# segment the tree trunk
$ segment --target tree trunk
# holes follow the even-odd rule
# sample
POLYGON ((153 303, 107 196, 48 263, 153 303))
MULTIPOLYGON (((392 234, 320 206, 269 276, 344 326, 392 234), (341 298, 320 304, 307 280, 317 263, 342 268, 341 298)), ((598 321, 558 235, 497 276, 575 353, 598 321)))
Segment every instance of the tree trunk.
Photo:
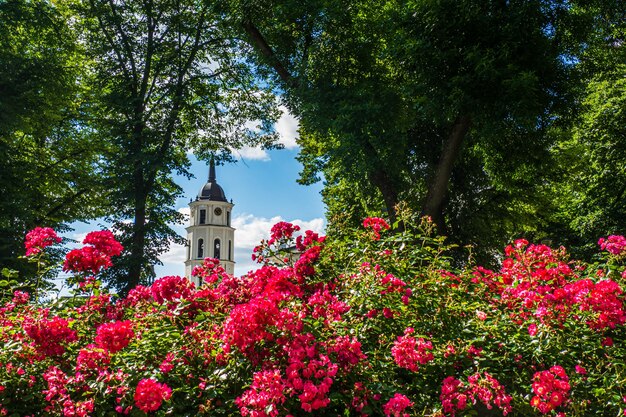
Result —
POLYGON ((398 193, 396 188, 387 174, 383 169, 377 168, 369 173, 369 178, 372 183, 382 194, 385 206, 386 207, 391 224, 395 223, 397 218, 395 210, 398 202, 398 193))
POLYGON ((397 188, 392 179, 385 169, 384 165, 378 156, 378 154, 375 148, 369 140, 365 139, 362 144, 365 154, 370 156, 374 160, 369 163, 370 168, 368 171, 368 179, 382 194, 385 206, 386 207, 391 224, 395 223, 397 218, 395 210, 398 203, 398 193, 397 188))
POLYGON ((128 273, 127 279, 122 290, 122 294, 127 294, 130 290, 139 284, 145 262, 145 255, 144 250, 145 246, 146 226, 147 194, 144 189, 145 185, 141 167, 135 169, 134 176, 134 211, 133 228, 131 244, 129 256, 128 273))
POLYGON ((445 204, 444 204, 453 167, 460 151, 463 140, 469 129, 472 121, 468 115, 459 115, 452 126, 451 132, 445 142, 442 151, 435 173, 429 186, 427 195, 422 210, 422 216, 430 216, 434 223, 436 224, 438 233, 442 235, 446 233, 446 227, 444 213, 445 204))

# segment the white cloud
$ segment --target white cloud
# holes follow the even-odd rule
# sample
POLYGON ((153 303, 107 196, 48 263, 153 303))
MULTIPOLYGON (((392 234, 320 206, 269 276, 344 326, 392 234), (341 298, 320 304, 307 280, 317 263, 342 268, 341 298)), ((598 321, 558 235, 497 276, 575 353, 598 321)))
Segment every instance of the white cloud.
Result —
MULTIPOLYGON (((68 242, 64 244, 67 249, 77 249, 83 247, 83 241, 86 237, 89 232, 81 232, 71 231, 59 234, 64 238, 73 239, 76 242, 68 242)), ((98 230, 95 225, 90 231, 94 230, 98 230)))
POLYGON ((283 144, 286 149, 294 149, 298 147, 296 140, 298 137, 298 132, 299 122, 288 110, 285 106, 279 106, 279 108, 283 113, 275 125, 275 128, 280 137, 279 142, 283 144))
MULTIPOLYGON (((186 259, 186 247, 183 245, 171 243, 167 252, 164 253, 159 256, 159 260, 163 263, 163 266, 155 266, 157 277, 169 275, 184 275, 184 263, 186 259)), ((188 224, 189 220, 190 210, 189 206, 184 206, 177 209, 179 213, 185 216, 184 224, 168 224, 181 236, 186 236, 185 228, 188 224)))
POLYGON ((283 220, 281 217, 277 216, 270 219, 256 217, 250 214, 244 214, 233 217, 232 226, 236 229, 235 254, 237 254, 237 249, 242 249, 251 250, 254 246, 258 245, 261 240, 268 237, 272 225, 283 220))
POLYGON ((177 264, 182 266, 186 259, 186 247, 183 245, 173 243, 170 246, 168 251, 160 256, 159 259, 165 264, 177 264))
POLYGON ((234 149, 232 150, 235 155, 238 159, 244 159, 265 161, 269 161, 270 157, 268 153, 263 149, 256 147, 245 146, 240 149, 234 149))
MULTIPOLYGON (((174 264, 182 266, 186 259, 186 247, 183 245, 171 243, 168 251, 159 256, 160 261, 166 264, 174 264)), ((185 227, 189 223, 190 210, 189 206, 184 206, 177 209, 179 213, 185 216, 185 221, 184 225, 178 224, 170 224, 170 226, 182 236, 186 236, 185 227)))
MULTIPOLYGON (((267 151, 258 147, 245 146, 239 149, 231 148, 231 152, 234 154, 237 159, 244 159, 265 161, 269 161, 270 157, 267 151)), ((254 132, 259 132, 260 127, 258 121, 247 121, 244 126, 248 129, 254 132)))
MULTIPOLYGON (((274 126, 274 128, 279 135, 279 143, 283 144, 286 149, 295 149, 298 147, 297 143, 299 122, 288 110, 285 106, 278 106, 282 114, 274 126)), ((258 147, 253 147, 245 146, 240 149, 230 149, 237 159, 244 159, 264 161, 268 161, 271 159, 269 153, 265 150, 258 147)), ((253 130, 258 130, 257 122, 246 122, 246 128, 253 130)))
POLYGON ((77 244, 82 244, 88 233, 89 232, 85 232, 81 233, 73 233, 70 237, 70 238, 75 240, 79 243, 77 244))

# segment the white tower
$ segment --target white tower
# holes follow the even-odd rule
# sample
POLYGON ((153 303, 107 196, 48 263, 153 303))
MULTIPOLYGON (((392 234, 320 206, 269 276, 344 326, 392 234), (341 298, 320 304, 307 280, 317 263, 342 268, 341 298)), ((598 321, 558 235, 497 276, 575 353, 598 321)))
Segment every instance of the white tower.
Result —
POLYGON ((190 202, 190 224, 187 228, 187 259, 185 263, 185 276, 197 284, 201 284, 197 278, 191 276, 191 272, 195 266, 201 265, 205 257, 217 258, 228 274, 234 274, 234 233, 235 229, 231 227, 231 213, 234 203, 227 201, 224 191, 216 182, 215 165, 211 159, 208 181, 203 187, 195 200, 190 202))

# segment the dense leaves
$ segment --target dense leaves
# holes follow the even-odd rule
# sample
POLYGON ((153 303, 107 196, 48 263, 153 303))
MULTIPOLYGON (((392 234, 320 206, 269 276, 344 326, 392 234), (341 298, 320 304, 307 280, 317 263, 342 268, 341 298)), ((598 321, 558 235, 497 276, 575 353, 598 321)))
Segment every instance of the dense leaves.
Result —
POLYGON ((45 1, 9 0, 0 3, 0 249, 0 265, 21 270, 24 278, 31 278, 33 271, 17 257, 23 253, 23 236, 28 230, 43 224, 59 228, 71 221, 92 218, 102 214, 101 186, 98 180, 100 169, 97 150, 100 145, 84 125, 84 103, 87 93, 82 87, 81 80, 84 63, 76 35, 67 24, 68 11, 58 4, 45 1))
POLYGON ((589 12, 568 1, 422 1, 400 2, 330 2, 236 1, 249 40, 258 47, 259 62, 280 81, 292 110, 300 117, 300 160, 304 165, 301 180, 305 183, 326 179, 324 194, 332 230, 350 220, 355 227, 362 215, 386 211, 393 222, 396 203, 406 201, 416 210, 432 217, 441 232, 464 244, 480 242, 483 249, 503 244, 506 236, 517 235, 543 227, 540 212, 551 205, 538 186, 552 167, 549 151, 556 137, 548 133, 561 106, 573 106, 571 83, 576 60, 590 31, 595 28, 589 12))
POLYGON ((574 129, 573 134, 566 140, 562 141, 559 148, 555 150, 564 165, 565 175, 576 180, 566 182, 556 179, 554 186, 562 209, 554 213, 569 232, 569 240, 588 252, 592 251, 591 247, 581 242, 601 233, 618 233, 622 228, 626 219, 626 209, 624 205, 626 193, 626 173, 623 168, 626 162, 626 132, 624 128, 626 121, 624 110, 626 103, 626 84, 624 76, 626 69, 623 65, 613 69, 614 73, 605 79, 597 78, 588 84, 579 123, 574 129))
POLYGON ((104 278, 122 292, 152 277, 152 266, 173 241, 183 241, 170 227, 183 221, 182 215, 171 207, 182 190, 171 178, 174 173, 190 177, 188 154, 192 151, 201 159, 231 160, 231 152, 244 146, 275 147, 276 136, 271 127, 278 114, 273 96, 242 58, 249 48, 225 23, 223 5, 199 1, 81 1, 11 0, 0 4, 0 152, 2 156, 0 217, 2 265, 26 270, 18 261, 21 237, 28 230, 43 223, 62 228, 71 222, 105 216, 130 252, 104 278))

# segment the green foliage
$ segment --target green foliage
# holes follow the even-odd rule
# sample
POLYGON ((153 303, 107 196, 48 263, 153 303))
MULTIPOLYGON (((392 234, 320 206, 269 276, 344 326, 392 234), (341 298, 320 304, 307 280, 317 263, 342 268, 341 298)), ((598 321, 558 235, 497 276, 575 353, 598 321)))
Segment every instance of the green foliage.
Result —
MULTIPOLYGON (((622 75, 608 80, 597 80, 589 83, 578 125, 573 128, 573 135, 556 150, 566 171, 563 178, 570 178, 570 181, 555 180, 556 194, 560 196, 562 221, 570 232, 569 239, 587 254, 591 248, 582 244, 603 234, 620 233, 626 220, 626 209, 623 204, 626 193, 626 173, 623 168, 626 164, 625 130, 626 86, 622 75)), ((616 73, 626 74, 626 68, 622 66, 615 69, 616 73)))
POLYGON ((59 5, 44 1, 9 0, 0 3, 0 165, 0 265, 21 270, 23 278, 34 277, 34 271, 17 257, 24 253, 23 238, 26 231, 43 224, 59 228, 65 227, 69 222, 97 217, 103 204, 100 196, 98 142, 85 127, 84 100, 87 93, 80 84, 84 63, 76 35, 67 24, 68 12, 59 5))
POLYGON ((80 17, 77 27, 81 30, 91 64, 90 75, 87 81, 94 94, 90 116, 90 127, 108 142, 103 154, 105 182, 109 191, 107 197, 110 205, 107 218, 112 223, 128 253, 108 274, 107 281, 123 292, 154 277, 151 267, 172 242, 185 243, 170 226, 182 222, 183 216, 171 207, 182 193, 181 188, 171 180, 173 172, 190 177, 187 152, 193 151, 200 158, 206 160, 216 154, 223 160, 229 160, 231 150, 246 146, 275 147, 276 134, 271 131, 272 122, 278 117, 273 96, 261 88, 252 70, 240 58, 247 47, 232 34, 224 23, 222 6, 218 3, 189 0, 175 2, 130 0, 122 2, 94 0, 71 2, 80 17))
POLYGON ((626 53, 624 42, 626 7, 623 2, 599 1, 587 5, 595 17, 597 29, 581 57, 580 74, 583 80, 580 90, 580 105, 563 117, 564 121, 555 133, 559 136, 558 145, 552 149, 557 168, 556 174, 550 178, 547 195, 554 199, 556 207, 547 213, 552 222, 546 231, 555 242, 565 244, 578 256, 590 258, 594 249, 593 241, 605 234, 622 233, 626 216, 623 205, 626 189, 626 173, 623 168, 626 161, 626 149, 624 145, 625 129, 626 84, 624 80, 626 69, 623 63, 626 53))
POLYGON ((66 25, 64 11, 47 1, 6 0, 0 6, 0 59, 0 86, 2 93, 1 99, 0 130, 3 136, 16 131, 42 138, 49 133, 50 127, 63 119, 65 110, 73 106, 72 100, 76 92, 75 84, 79 62, 79 57, 74 35, 66 25))
MULTIPOLYGON (((539 183, 554 163, 548 151, 556 138, 548 133, 556 110, 571 102, 571 77, 575 59, 590 32, 589 13, 566 1, 475 2, 442 0, 401 2, 237 2, 237 13, 256 26, 273 53, 272 57, 260 47, 259 62, 277 71, 274 75, 286 91, 286 100, 300 119, 300 160, 303 164, 302 183, 318 181, 323 173, 326 182, 324 196, 331 222, 356 205, 371 213, 382 210, 394 218, 394 205, 403 200, 414 209, 433 216, 441 231, 460 243, 480 243, 486 249, 500 246, 508 236, 530 233, 544 226, 536 214, 550 207, 550 198, 543 196, 539 183), (448 147, 456 128, 462 137, 455 147, 448 147), (279 70, 279 64, 288 72, 288 79, 279 70), (451 173, 439 173, 444 165, 451 173)), ((253 43, 260 41, 248 31, 253 43)))
POLYGON ((18 271, 7 269, 9 268, 3 268, 0 272, 0 300, 6 301, 12 297, 15 290, 18 286, 18 282, 17 279, 19 275, 18 271))

